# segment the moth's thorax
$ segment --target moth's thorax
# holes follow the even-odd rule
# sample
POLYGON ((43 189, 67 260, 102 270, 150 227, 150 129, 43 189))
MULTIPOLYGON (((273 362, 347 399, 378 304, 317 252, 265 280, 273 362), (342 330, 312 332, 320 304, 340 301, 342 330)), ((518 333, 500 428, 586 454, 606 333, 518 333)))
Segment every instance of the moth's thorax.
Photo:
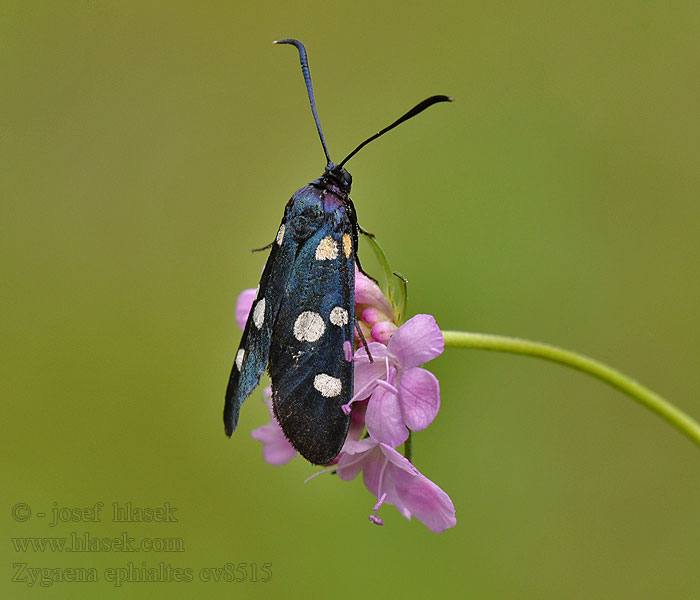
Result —
POLYGON ((306 239, 325 222, 329 222, 334 230, 343 232, 347 231, 348 212, 351 212, 349 196, 352 178, 346 170, 329 163, 322 176, 297 191, 290 200, 286 208, 285 221, 296 239, 300 241, 306 239))

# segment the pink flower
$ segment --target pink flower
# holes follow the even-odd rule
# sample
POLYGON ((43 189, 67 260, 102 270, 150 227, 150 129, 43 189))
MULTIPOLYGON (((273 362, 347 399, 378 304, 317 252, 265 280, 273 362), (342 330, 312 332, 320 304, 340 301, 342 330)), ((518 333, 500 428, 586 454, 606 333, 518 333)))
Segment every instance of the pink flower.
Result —
MULTIPOLYGON (((409 520, 414 516, 434 532, 441 532, 456 525, 454 505, 448 495, 439 487, 423 475, 394 448, 406 442, 410 431, 421 431, 433 421, 440 407, 439 383, 434 375, 419 366, 442 354, 444 347, 444 338, 433 317, 425 314, 415 316, 400 327, 396 325, 396 312, 375 282, 356 271, 355 315, 366 339, 373 362, 369 360, 368 352, 356 336, 354 380, 355 395, 342 409, 351 416, 350 429, 341 453, 328 467, 309 478, 334 470, 342 480, 353 480, 362 470, 365 486, 378 498, 369 521, 383 526, 378 510, 384 503, 393 504, 409 520), (369 437, 360 440, 366 428, 369 437)), ((284 434, 274 415, 271 400, 271 388, 264 389, 263 400, 269 408, 270 422, 252 431, 252 437, 262 442, 264 460, 273 465, 284 465, 298 454, 284 434)), ((258 290, 248 289, 239 294, 236 307, 236 321, 243 330, 258 290)), ((352 348, 347 341, 346 351, 352 357, 352 348)))
POLYGON ((365 421, 368 433, 374 440, 395 448, 406 441, 410 430, 419 431, 427 427, 434 419, 440 407, 439 382, 433 374, 418 366, 442 354, 444 347, 444 338, 432 315, 419 314, 409 320, 396 330, 386 346, 376 342, 369 343, 368 347, 374 362, 370 362, 365 348, 361 347, 355 354, 355 365, 354 378, 355 396, 343 408, 347 413, 352 403, 369 397, 365 421))
POLYGON ((249 288, 251 289, 245 289, 238 297, 235 310, 235 316, 237 324, 241 330, 245 329, 246 322, 254 301, 257 294, 257 289, 249 288))
POLYGON ((366 276, 356 269, 355 274, 355 313, 364 336, 368 342, 373 340, 381 343, 386 344, 397 328, 395 324, 396 316, 394 309, 377 284, 366 276))
POLYGON ((441 488, 424 476, 404 457, 394 449, 371 438, 346 442, 336 469, 339 478, 347 481, 355 478, 359 472, 363 470, 363 479, 366 486, 379 500, 373 508, 375 514, 370 515, 370 521, 383 526, 383 522, 378 515, 378 510, 385 502, 396 506, 403 516, 410 520, 414 516, 423 523, 433 532, 438 533, 456 525, 455 508, 449 496, 441 488))
POLYGON ((263 457, 265 461, 272 465, 278 466, 288 462, 297 455, 297 451, 293 447, 284 434, 274 414, 271 401, 272 391, 269 385, 263 392, 263 401, 268 407, 270 414, 270 422, 252 431, 250 436, 263 443, 263 457))

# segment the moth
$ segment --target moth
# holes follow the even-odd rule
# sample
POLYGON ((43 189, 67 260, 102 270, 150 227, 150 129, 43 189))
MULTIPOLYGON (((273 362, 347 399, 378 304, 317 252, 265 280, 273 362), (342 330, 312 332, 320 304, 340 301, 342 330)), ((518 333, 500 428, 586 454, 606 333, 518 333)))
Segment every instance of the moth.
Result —
POLYGON ((322 176, 295 192, 288 202, 274 241, 264 248, 271 248, 233 365, 225 397, 224 420, 226 435, 231 436, 238 423, 241 405, 258 384, 267 366, 271 378, 273 411, 284 433, 296 450, 312 464, 327 464, 337 457, 345 441, 351 418, 341 408, 353 397, 353 377, 355 264, 362 271, 357 252, 359 233, 367 234, 359 227, 356 212, 350 196, 352 177, 343 166, 365 145, 434 104, 453 100, 443 95, 432 96, 421 102, 391 124, 363 142, 337 165, 331 161, 318 116, 305 46, 297 39, 281 39, 276 44, 291 44, 297 48, 312 113, 327 162, 322 176))

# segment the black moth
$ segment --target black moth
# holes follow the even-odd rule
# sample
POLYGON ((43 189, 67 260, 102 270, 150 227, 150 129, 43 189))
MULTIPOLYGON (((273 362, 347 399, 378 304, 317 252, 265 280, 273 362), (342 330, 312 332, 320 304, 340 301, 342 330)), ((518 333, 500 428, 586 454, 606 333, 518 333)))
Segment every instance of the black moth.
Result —
POLYGON ((342 166, 368 143, 438 102, 451 101, 447 96, 438 95, 427 98, 390 125, 363 142, 338 165, 331 162, 317 114, 305 46, 296 39, 283 39, 274 43, 294 45, 298 50, 312 112, 327 161, 322 176, 296 192, 288 202, 261 279, 234 363, 226 392, 224 420, 226 434, 230 437, 237 426, 241 404, 258 384, 267 365, 272 383, 272 401, 275 415, 289 441, 302 456, 314 464, 328 464, 339 454, 347 435, 351 417, 341 409, 353 396, 354 301, 355 265, 361 270, 357 254, 359 228, 353 203, 349 196, 352 177, 342 166))

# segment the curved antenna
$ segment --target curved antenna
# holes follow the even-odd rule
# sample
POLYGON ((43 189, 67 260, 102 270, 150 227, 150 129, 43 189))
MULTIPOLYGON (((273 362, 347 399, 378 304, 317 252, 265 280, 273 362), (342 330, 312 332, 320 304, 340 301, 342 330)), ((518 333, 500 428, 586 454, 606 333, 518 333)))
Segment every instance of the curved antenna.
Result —
POLYGON ((453 102, 453 98, 442 95, 436 95, 428 98, 419 103, 398 119, 388 126, 364 141, 353 150, 337 167, 342 168, 345 163, 356 154, 365 146, 371 142, 389 131, 405 121, 417 115, 434 104, 441 102, 453 102))
POLYGON ((312 112, 328 165, 331 161, 322 130, 316 107, 314 93, 309 69, 307 53, 304 44, 298 40, 290 38, 286 38, 281 40, 277 40, 272 43, 277 44, 287 44, 294 45, 298 50, 300 57, 301 67, 308 94, 312 112))

